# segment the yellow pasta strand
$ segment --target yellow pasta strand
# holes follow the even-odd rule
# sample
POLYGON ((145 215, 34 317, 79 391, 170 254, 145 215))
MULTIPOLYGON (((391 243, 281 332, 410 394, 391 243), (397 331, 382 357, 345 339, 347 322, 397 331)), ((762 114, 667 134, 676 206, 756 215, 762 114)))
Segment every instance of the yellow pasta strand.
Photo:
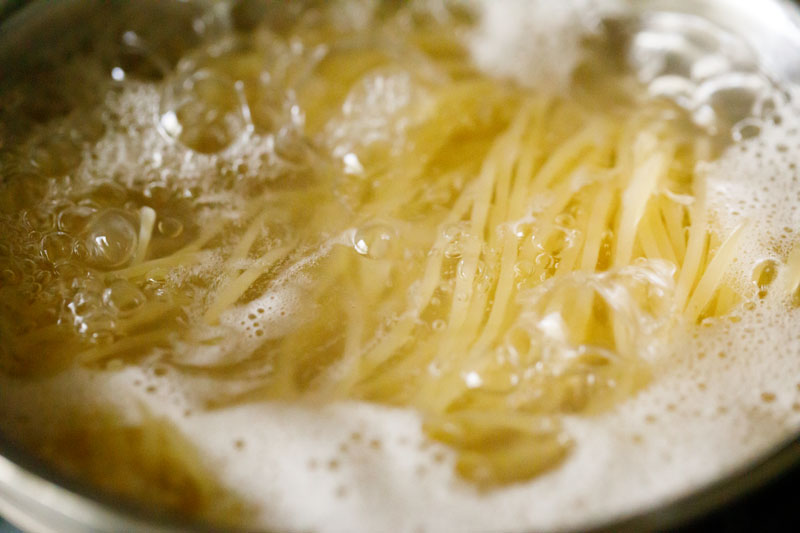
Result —
POLYGON ((716 254, 709 263, 689 301, 686 306, 685 314, 690 321, 694 321, 709 302, 723 277, 727 268, 733 260, 744 232, 747 227, 747 223, 743 223, 723 242, 716 254))

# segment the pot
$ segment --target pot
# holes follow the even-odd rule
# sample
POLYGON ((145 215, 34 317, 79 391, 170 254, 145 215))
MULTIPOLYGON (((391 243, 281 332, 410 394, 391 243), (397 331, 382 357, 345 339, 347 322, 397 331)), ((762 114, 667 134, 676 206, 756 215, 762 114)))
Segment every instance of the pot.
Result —
MULTIPOLYGON (((0 514, 25 531, 66 533, 127 531, 138 532, 212 531, 213 527, 161 512, 114 497, 66 477, 12 442, 0 429, 0 514)), ((654 9, 683 11, 702 15, 719 22, 730 30, 746 38, 757 53, 765 71, 776 80, 800 83, 800 6, 788 1, 750 2, 746 0, 711 0, 693 1, 648 0, 636 3, 636 9, 643 11, 654 9)), ((83 24, 86 14, 92 12, 95 20, 102 19, 97 13, 111 15, 127 2, 94 0, 85 2, 66 0, 60 2, 0 0, 0 90, 4 77, 25 76, 28 58, 34 57, 42 45, 52 46, 54 42, 68 54, 69 49, 79 45, 89 27, 83 24)), ((753 491, 800 464, 800 430, 796 435, 784 442, 775 442, 773 448, 753 463, 742 465, 737 471, 698 490, 633 515, 594 525, 593 532, 660 530, 673 527, 718 508, 747 493, 753 491)), ((156 10, 161 20, 184 16, 190 8, 171 1, 171 8, 157 7, 158 2, 149 0, 140 4, 156 10)))

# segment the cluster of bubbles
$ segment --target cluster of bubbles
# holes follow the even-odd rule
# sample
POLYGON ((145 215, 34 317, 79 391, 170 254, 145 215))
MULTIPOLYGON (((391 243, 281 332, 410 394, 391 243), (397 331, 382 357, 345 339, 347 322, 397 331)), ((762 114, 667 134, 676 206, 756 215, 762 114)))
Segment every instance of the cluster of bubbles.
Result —
POLYGON ((673 315, 674 265, 658 260, 642 260, 618 270, 596 273, 574 272, 562 277, 552 278, 532 289, 522 291, 518 299, 521 312, 496 350, 495 358, 484 368, 465 372, 464 378, 469 388, 497 392, 504 390, 511 405, 534 410, 562 409, 580 411, 591 408, 594 403, 607 401, 609 395, 625 396, 647 382, 641 359, 648 360, 664 352, 663 334, 673 315), (565 316, 563 310, 554 309, 553 302, 567 302, 575 304, 570 316, 565 316), (587 320, 603 325, 599 327, 587 327, 587 320), (583 322, 578 317, 585 312, 583 322))
MULTIPOLYGON (((175 199, 162 203, 143 196, 139 198, 122 187, 106 184, 78 200, 63 197, 53 200, 44 200, 34 209, 24 210, 20 213, 3 215, 6 231, 0 254, 0 266, 3 273, 3 285, 0 290, 6 290, 9 304, 19 304, 21 299, 52 310, 61 309, 59 317, 52 316, 52 311, 42 314, 37 311, 29 314, 74 324, 77 332, 95 338, 91 330, 99 328, 95 324, 109 322, 99 314, 129 312, 130 304, 121 304, 120 291, 134 291, 133 283, 108 277, 107 273, 130 264, 137 250, 141 224, 139 206, 149 203, 155 208, 157 220, 151 239, 152 249, 164 253, 175 249, 185 243, 184 227, 189 227, 188 234, 193 233, 193 222, 175 199), (130 290, 121 288, 121 282, 131 286, 130 290)), ((22 329, 44 325, 33 323, 22 329)), ((142 298, 130 297, 136 302, 142 298)))
POLYGON ((181 59, 161 99, 160 126, 164 134, 196 152, 207 154, 218 153, 250 133, 275 134, 272 140, 278 153, 283 151, 286 156, 292 151, 288 141, 293 134, 299 136, 304 118, 291 90, 287 87, 289 70, 293 60, 300 62, 304 60, 301 54, 293 54, 285 42, 266 29, 247 36, 226 38, 201 51, 181 59))
MULTIPOLYGON (((270 169, 282 174, 304 168, 317 154, 302 132, 304 117, 287 82, 289 68, 304 52, 292 53, 285 41, 269 29, 219 38, 224 27, 250 25, 238 7, 231 16, 229 4, 147 2, 148 6, 113 6, 124 11, 107 17, 109 6, 101 6, 97 12, 83 13, 82 25, 71 27, 57 43, 19 62, 0 90, 6 103, 0 113, 0 209, 5 230, 0 250, 1 289, 8 305, 37 302, 17 323, 18 334, 53 322, 72 325, 78 334, 92 341, 108 340, 116 319, 123 318, 157 294, 158 279, 133 282, 107 275, 134 262, 142 235, 142 208, 155 211, 155 223, 147 244, 147 259, 167 255, 192 240, 201 224, 197 204, 198 196, 233 187, 248 177, 262 182, 270 169)), ((215 200, 225 204, 225 195, 215 200)))
POLYGON ((647 86, 651 95, 670 99, 689 111, 695 124, 712 134, 720 136, 724 139, 738 141, 758 135, 760 130, 758 123, 774 110, 776 93, 774 84, 763 71, 752 49, 738 36, 731 34, 707 19, 696 15, 671 12, 657 12, 642 18, 629 42, 628 59, 640 82, 647 86))
MULTIPOLYGON (((759 135, 761 121, 768 118, 784 98, 772 77, 765 72, 762 59, 751 42, 722 22, 731 14, 714 2, 686 2, 678 0, 668 4, 672 9, 654 9, 648 1, 622 10, 615 0, 599 0, 592 2, 573 0, 552 5, 537 1, 533 6, 513 0, 502 0, 494 3, 478 3, 482 13, 479 29, 472 43, 473 55, 483 70, 533 87, 550 87, 558 91, 567 91, 575 73, 587 67, 586 63, 618 65, 645 86, 652 97, 670 100, 688 111, 694 124, 717 139, 719 147, 759 135), (716 19, 701 15, 712 8, 716 19), (541 26, 540 20, 550 21, 546 29, 541 26)), ((763 39, 757 32, 770 30, 757 26, 764 21, 754 21, 748 36, 751 40, 763 39)))
MULTIPOLYGON (((129 190, 119 182, 114 165, 106 164, 103 172, 86 172, 86 162, 99 158, 94 145, 120 128, 117 111, 104 105, 107 94, 122 90, 125 79, 156 82, 165 77, 178 57, 200 42, 209 25, 203 22, 207 17, 198 6, 179 2, 147 2, 146 9, 115 5, 126 12, 120 16, 107 17, 110 6, 98 6, 97 13, 65 12, 65 17, 81 16, 81 24, 68 27, 53 43, 41 43, 27 55, 9 63, 10 71, 0 87, 5 105, 0 113, 0 127, 4 144, 0 150, 1 206, 6 221, 3 247, 14 248, 1 256, 8 271, 14 271, 20 264, 37 263, 38 267, 21 269, 34 279, 43 279, 49 268, 49 282, 59 279, 68 285, 73 278, 91 276, 93 270, 106 271, 128 264, 136 248, 139 234, 139 207, 151 204, 158 207, 142 190, 129 190)), ((172 205, 159 220, 160 235, 177 237, 186 223, 172 205)), ((29 295, 37 291, 21 290, 29 295)))
POLYGON ((358 228, 355 232, 353 238, 353 246, 355 251, 361 255, 373 259, 382 259, 388 256, 392 248, 397 235, 396 229, 389 222, 374 221, 358 228))
MULTIPOLYGON (((0 111, 0 210, 9 229, 0 252, 4 291, 11 307, 23 299, 36 300, 47 313, 31 310, 31 324, 20 322, 18 334, 55 322, 72 327, 81 337, 97 343, 109 340, 115 324, 136 306, 158 297, 164 277, 129 282, 112 274, 140 260, 165 256, 191 241, 212 212, 235 220, 244 202, 268 189, 304 187, 332 158, 341 160, 343 173, 358 174, 364 170, 351 148, 377 139, 369 138, 407 107, 420 86, 404 69, 377 71, 347 97, 336 132, 328 132, 334 146, 320 146, 306 134, 306 118, 296 91, 316 82, 314 69, 330 50, 315 43, 314 27, 320 16, 331 18, 331 26, 346 35, 348 28, 365 27, 380 8, 370 3, 347 3, 344 12, 310 1, 288 7, 268 2, 194 2, 146 0, 146 5, 95 6, 64 15, 67 27, 59 38, 14 64, 15 71, 0 87, 6 105, 0 111), (288 34, 305 17, 309 19, 310 45, 288 34), (156 213, 152 235, 144 235, 142 208, 156 213), (137 257, 142 239, 147 238, 145 257, 137 257), (125 293, 131 304, 120 305, 116 293, 125 293), (80 18, 81 24, 69 24, 70 17, 80 18)), ((396 251, 397 231, 388 222, 369 222, 355 231, 352 249, 369 259, 383 259, 396 251)), ((430 15, 431 10, 417 6, 408 12, 430 15)), ((198 281, 202 287, 213 286, 213 278, 198 281)))

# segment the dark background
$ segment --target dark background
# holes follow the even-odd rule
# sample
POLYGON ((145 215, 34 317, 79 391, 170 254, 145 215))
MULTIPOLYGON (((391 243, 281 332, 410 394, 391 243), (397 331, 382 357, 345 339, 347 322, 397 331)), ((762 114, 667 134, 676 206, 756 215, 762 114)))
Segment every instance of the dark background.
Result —
POLYGON ((772 532, 800 532, 800 466, 797 466, 763 488, 703 517, 673 531, 677 533, 707 533, 716 532, 727 533, 772 532))

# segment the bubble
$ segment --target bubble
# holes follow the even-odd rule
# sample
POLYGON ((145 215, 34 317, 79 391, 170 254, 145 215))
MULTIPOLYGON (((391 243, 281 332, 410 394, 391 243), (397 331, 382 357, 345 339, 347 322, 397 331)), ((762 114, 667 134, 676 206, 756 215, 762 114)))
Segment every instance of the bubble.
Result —
POLYGON ((758 288, 763 289, 770 285, 774 281, 778 274, 778 263, 773 260, 765 260, 757 264, 752 274, 752 279, 758 288))
POLYGON ((45 270, 39 270, 34 276, 34 282, 42 286, 47 284, 51 281, 53 276, 51 271, 45 270))
POLYGON ((75 239, 70 235, 64 232, 53 232, 45 235, 42 239, 40 244, 42 253, 47 260, 53 263, 68 259, 72 256, 75 243, 75 239))
POLYGON ((131 259, 136 248, 138 237, 137 229, 127 213, 123 210, 111 208, 97 213, 89 222, 83 233, 83 242, 86 247, 89 262, 94 266, 103 269, 112 269, 123 265, 131 259))
POLYGON ((75 239, 72 252, 72 258, 77 261, 81 262, 85 262, 88 258, 89 250, 84 242, 81 240, 75 239))
POLYGON ((480 293, 488 293, 491 289, 494 283, 494 278, 488 274, 483 276, 479 277, 475 288, 480 293))
POLYGON ((392 226, 384 223, 378 222, 366 225, 356 230, 353 239, 353 246, 356 252, 372 259, 381 259, 387 256, 392 246, 393 240, 396 234, 392 226))
POLYGON ((730 127, 753 115, 753 111, 761 95, 767 92, 766 82, 760 75, 747 73, 729 73, 722 76, 712 78, 699 86, 694 96, 695 102, 695 118, 701 126, 719 128, 730 127))
POLYGON ((209 71, 200 71, 172 83, 162 106, 160 124, 162 131, 169 137, 177 140, 187 147, 197 152, 208 154, 216 153, 226 148, 242 135, 245 129, 245 124, 240 97, 234 83, 209 71))
POLYGON ((527 260, 520 260, 515 263, 514 268, 515 277, 520 281, 523 281, 531 276, 535 268, 533 263, 527 260))
POLYGON ((114 321, 108 317, 103 317, 105 320, 90 323, 86 331, 86 333, 89 337, 90 342, 97 345, 111 344, 116 337, 113 331, 114 329, 114 321))
POLYGON ((113 338, 113 333, 115 326, 115 319, 102 304, 101 297, 97 294, 88 289, 77 292, 69 302, 67 307, 72 317, 72 321, 78 333, 88 338, 93 342, 100 343, 106 342, 113 338))
POLYGON ((800 308, 800 286, 797 286, 791 293, 791 302, 792 306, 796 308, 800 308))
POLYGON ((74 261, 62 261, 55 265, 55 270, 59 277, 64 280, 71 280, 83 274, 85 269, 74 261))
POLYGON ((535 260, 535 264, 542 268, 546 270, 552 268, 555 263, 555 258, 550 254, 546 252, 542 252, 536 256, 535 260))
POLYGON ((19 284, 22 280, 22 274, 15 268, 8 267, 0 270, 0 282, 2 282, 2 285, 15 285, 19 284))
POLYGON ((473 258, 468 259, 464 258, 458 261, 456 268, 456 274, 458 278, 466 280, 472 276, 479 279, 482 275, 485 268, 484 263, 473 258))
POLYGON ((183 224, 180 220, 173 218, 165 218, 160 220, 157 225, 158 232, 165 237, 170 238, 176 238, 180 236, 183 231, 183 224))
POLYGON ((418 84, 411 73, 399 67, 379 67, 370 71, 352 86, 341 108, 341 116, 329 125, 335 154, 340 156, 352 151, 354 147, 367 146, 377 143, 397 144, 405 137, 405 130, 413 117, 412 103, 425 99, 425 92, 418 84))
POLYGON ((732 139, 737 142, 755 138, 761 133, 761 122, 754 119, 745 119, 735 124, 731 132, 732 139))
POLYGON ((157 267, 148 271, 146 278, 148 282, 152 283, 156 286, 160 285, 168 276, 171 271, 167 268, 161 267, 157 267))
POLYGON ((461 257, 463 253, 464 249, 464 245, 459 241, 452 241, 446 245, 443 254, 447 259, 457 259, 461 257))
POLYGON ((118 312, 123 316, 130 315, 142 306, 146 301, 146 296, 140 289, 130 282, 126 280, 114 280, 111 285, 103 291, 103 302, 110 307, 118 312))
POLYGON ((443 253, 446 258, 451 259, 457 259, 461 257, 463 253, 467 242, 470 237, 468 226, 464 223, 458 223, 445 226, 442 230, 442 235, 447 241, 443 253))
POLYGON ((60 211, 57 217, 57 226, 62 231, 71 234, 78 234, 82 232, 91 217, 98 211, 92 207, 84 205, 70 205, 60 211))
POLYGON ((88 198, 92 203, 99 206, 120 207, 124 205, 129 196, 128 190, 123 186, 117 183, 111 182, 103 182, 96 187, 89 193, 88 198))

